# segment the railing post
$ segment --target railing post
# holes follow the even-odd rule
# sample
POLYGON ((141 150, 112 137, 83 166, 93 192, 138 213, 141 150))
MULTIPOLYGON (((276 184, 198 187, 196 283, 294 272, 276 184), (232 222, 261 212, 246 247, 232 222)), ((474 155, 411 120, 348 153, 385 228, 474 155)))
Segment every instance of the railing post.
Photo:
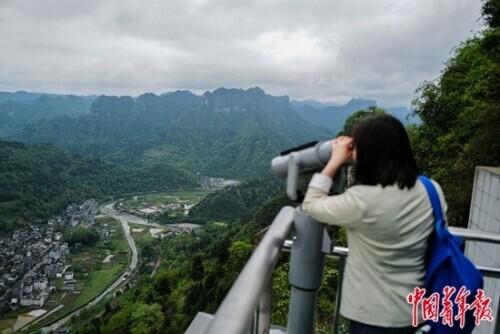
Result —
POLYGON ((289 278, 290 283, 292 286, 287 327, 287 334, 310 334, 314 333, 315 321, 316 299, 317 291, 321 284, 323 272, 325 254, 323 250, 324 226, 298 208, 295 213, 294 225, 296 234, 296 238, 293 243, 291 251, 289 278))
POLYGON ((339 261, 339 266, 337 280, 337 287, 335 303, 335 312, 333 326, 333 334, 338 334, 339 327, 340 323, 340 314, 341 296, 343 279, 343 275, 345 267, 346 258, 344 256, 340 256, 339 261))

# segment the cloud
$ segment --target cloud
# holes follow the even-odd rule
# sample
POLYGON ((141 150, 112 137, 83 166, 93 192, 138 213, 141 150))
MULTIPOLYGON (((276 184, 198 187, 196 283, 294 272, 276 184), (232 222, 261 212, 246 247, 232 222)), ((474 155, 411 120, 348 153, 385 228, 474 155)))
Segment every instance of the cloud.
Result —
POLYGON ((0 33, 2 37, 2 50, 0 54, 0 90, 28 90, 86 94, 139 94, 146 91, 161 92, 176 89, 208 90, 222 86, 243 88, 257 85, 273 94, 287 94, 295 98, 313 98, 328 101, 342 102, 351 97, 359 96, 377 99, 383 105, 408 105, 414 96, 414 91, 422 81, 436 78, 454 46, 482 28, 480 19, 480 2, 471 0, 422 0, 380 1, 319 0, 315 1, 277 0, 244 1, 224 0, 186 0, 164 1, 117 0, 95 1, 42 0, 3 0, 0 4, 0 33))

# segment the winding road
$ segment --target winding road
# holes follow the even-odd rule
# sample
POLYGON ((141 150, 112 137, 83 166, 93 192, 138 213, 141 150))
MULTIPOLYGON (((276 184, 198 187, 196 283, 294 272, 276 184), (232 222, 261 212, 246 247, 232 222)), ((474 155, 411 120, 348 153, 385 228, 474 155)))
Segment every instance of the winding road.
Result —
POLYGON ((47 333, 53 331, 67 323, 71 318, 80 314, 84 310, 92 307, 102 301, 105 296, 112 292, 128 280, 131 273, 135 272, 138 264, 138 254, 136 244, 131 232, 130 223, 152 227, 164 227, 162 225, 151 223, 140 217, 125 213, 120 213, 113 208, 114 202, 101 207, 100 210, 104 215, 111 217, 120 221, 131 252, 130 263, 129 261, 128 269, 111 284, 108 288, 98 295, 84 306, 71 313, 48 326, 42 328, 42 333, 47 333))

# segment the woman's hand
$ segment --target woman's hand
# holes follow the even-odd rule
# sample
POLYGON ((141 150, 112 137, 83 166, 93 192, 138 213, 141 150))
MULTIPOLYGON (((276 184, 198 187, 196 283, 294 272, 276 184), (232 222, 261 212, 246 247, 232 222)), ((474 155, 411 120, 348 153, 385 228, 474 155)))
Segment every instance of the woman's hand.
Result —
POLYGON ((332 141, 331 147, 332 153, 329 161, 321 173, 332 178, 336 172, 343 164, 352 159, 352 155, 353 149, 352 145, 353 143, 353 138, 346 136, 340 136, 332 141))
POLYGON ((352 159, 352 155, 353 149, 352 145, 353 143, 353 138, 346 136, 340 136, 332 141, 331 148, 332 152, 329 163, 331 162, 334 164, 341 165, 352 159))

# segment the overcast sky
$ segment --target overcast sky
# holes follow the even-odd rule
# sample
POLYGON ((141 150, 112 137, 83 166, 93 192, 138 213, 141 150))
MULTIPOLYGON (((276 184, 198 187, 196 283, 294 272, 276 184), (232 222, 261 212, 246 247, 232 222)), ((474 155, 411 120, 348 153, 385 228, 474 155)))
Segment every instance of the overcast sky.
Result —
POLYGON ((281 1, 277 0, 174 0, 0 0, 0 90, 14 91, 19 90, 83 94, 138 94, 149 91, 158 93, 178 89, 188 89, 199 92, 222 86, 244 88, 259 86, 273 95, 287 95, 299 99, 312 98, 324 101, 344 102, 352 97, 375 98, 382 106, 409 105, 420 83, 437 77, 455 46, 481 29, 480 0, 324 0, 281 1))

